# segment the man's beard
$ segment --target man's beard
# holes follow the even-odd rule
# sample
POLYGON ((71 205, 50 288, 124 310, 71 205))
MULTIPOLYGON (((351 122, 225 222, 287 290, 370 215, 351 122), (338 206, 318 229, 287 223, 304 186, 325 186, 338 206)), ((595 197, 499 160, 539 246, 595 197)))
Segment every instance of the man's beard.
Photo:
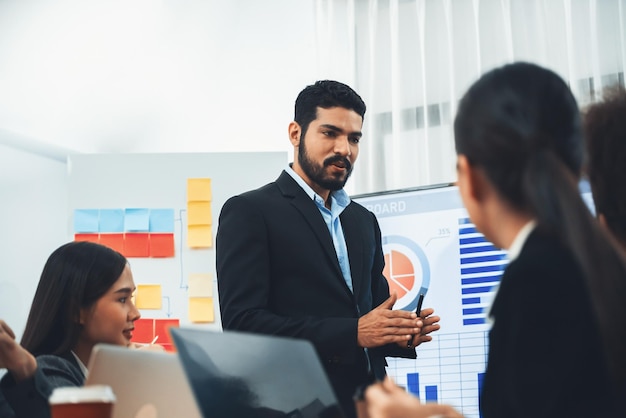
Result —
POLYGON ((352 172, 353 167, 351 163, 347 158, 337 155, 327 158, 321 166, 310 159, 307 153, 305 145, 305 141, 301 137, 300 145, 298 152, 298 161, 300 166, 309 179, 321 187, 325 189, 333 191, 342 189, 350 176, 352 172), (346 174, 344 179, 341 174, 335 176, 326 175, 325 168, 337 162, 343 162, 346 168, 346 174))

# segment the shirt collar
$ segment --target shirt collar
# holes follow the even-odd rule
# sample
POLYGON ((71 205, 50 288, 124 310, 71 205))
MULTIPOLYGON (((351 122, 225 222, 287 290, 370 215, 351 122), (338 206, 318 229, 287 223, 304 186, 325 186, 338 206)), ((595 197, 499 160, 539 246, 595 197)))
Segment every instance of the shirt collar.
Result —
POLYGON ((88 369, 87 368, 77 355, 72 351, 71 352, 71 353, 75 359, 78 364, 83 376, 87 376, 88 369))
MULTIPOLYGON (((285 170, 300 186, 312 200, 324 204, 323 198, 316 193, 304 180, 300 175, 295 172, 290 164, 285 170)), ((332 191, 330 195, 332 203, 337 205, 342 208, 347 207, 351 201, 349 196, 344 189, 339 189, 341 190, 332 191)))
POLYGON ((536 226, 536 222, 533 220, 531 220, 520 229, 510 246, 508 250, 507 255, 510 261, 512 261, 518 257, 528 237, 533 230, 536 226))

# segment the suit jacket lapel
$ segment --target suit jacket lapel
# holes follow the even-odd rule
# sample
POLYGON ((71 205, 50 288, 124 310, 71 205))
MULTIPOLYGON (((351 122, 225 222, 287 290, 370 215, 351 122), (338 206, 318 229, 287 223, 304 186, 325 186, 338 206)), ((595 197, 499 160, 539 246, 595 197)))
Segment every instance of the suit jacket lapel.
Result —
POLYGON ((284 196, 290 199, 292 204, 299 210, 317 237, 325 253, 341 279, 345 283, 337 257, 330 233, 316 205, 287 172, 283 171, 276 182, 284 196))
POLYGON ((364 252, 363 243, 363 238, 361 232, 362 225, 358 221, 357 217, 353 216, 346 216, 351 210, 352 202, 343 212, 340 216, 342 228, 344 233, 349 259, 354 296, 355 295, 359 301, 358 295, 361 294, 363 282, 359 279, 363 277, 363 256, 364 252))

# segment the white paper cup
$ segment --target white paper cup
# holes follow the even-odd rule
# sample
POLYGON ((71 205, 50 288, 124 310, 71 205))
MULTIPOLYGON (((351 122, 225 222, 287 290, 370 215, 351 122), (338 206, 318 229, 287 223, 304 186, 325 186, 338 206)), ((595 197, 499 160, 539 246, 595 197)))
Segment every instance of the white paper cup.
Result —
POLYGON ((106 385, 92 385, 80 387, 63 387, 54 389, 49 399, 51 418, 111 418, 113 409, 116 399, 111 387, 106 385))

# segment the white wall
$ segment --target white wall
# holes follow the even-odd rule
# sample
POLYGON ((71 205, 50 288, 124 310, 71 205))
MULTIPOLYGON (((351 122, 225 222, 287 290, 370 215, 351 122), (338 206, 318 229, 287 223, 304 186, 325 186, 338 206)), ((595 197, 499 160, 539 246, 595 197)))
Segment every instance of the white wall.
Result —
POLYGON ((295 95, 306 85, 325 75, 316 71, 313 0, 275 0, 263 2, 255 0, 0 0, 0 231, 0 317, 8 322, 20 338, 43 264, 53 250, 68 239, 66 153, 147 153, 267 151, 291 151, 286 127, 292 119, 295 95))
POLYGON ((0 128, 82 152, 151 152, 288 151, 286 127, 292 117, 293 100, 300 89, 315 80, 314 0, 160 0, 22 0, 18 1, 0 0, 0 128))
MULTIPOLYGON (((6 321, 18 335, 22 333, 38 281, 45 261, 52 251, 67 240, 68 222, 68 180, 66 163, 47 156, 42 156, 10 147, 0 145, 0 242, 0 318, 6 321)), ((0 139, 4 135, 0 131, 0 139)))

